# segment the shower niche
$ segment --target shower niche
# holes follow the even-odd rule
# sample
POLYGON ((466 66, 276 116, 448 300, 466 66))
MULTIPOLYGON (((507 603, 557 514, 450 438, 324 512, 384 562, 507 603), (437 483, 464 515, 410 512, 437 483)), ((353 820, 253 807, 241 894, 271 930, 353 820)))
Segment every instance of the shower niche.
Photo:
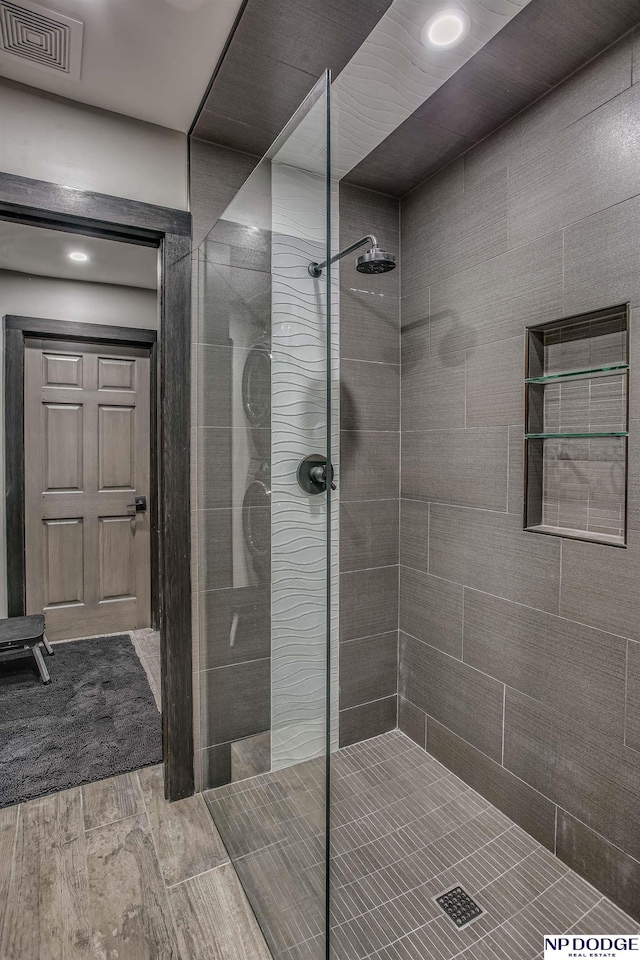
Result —
POLYGON ((629 306, 625 304, 528 328, 526 338, 525 403, 525 452, 524 529, 530 532, 590 541, 622 547, 626 547, 629 410, 629 306))

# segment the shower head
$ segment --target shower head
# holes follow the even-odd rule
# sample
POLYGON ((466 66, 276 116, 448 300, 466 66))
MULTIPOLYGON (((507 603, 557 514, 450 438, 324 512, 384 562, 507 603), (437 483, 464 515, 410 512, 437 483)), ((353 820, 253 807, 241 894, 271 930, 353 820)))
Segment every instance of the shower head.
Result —
POLYGON ((316 279, 320 277, 328 262, 332 264, 341 259, 348 254, 367 244, 371 247, 367 252, 356 259, 355 264, 357 271, 366 274, 378 274, 385 273, 394 269, 396 265, 396 260, 395 256, 380 249, 374 235, 367 235, 342 250, 328 261, 320 263, 314 262, 310 263, 308 267, 309 274, 316 279))
POLYGON ((368 274, 378 274, 385 273, 392 270, 396 267, 396 260, 395 256, 381 249, 374 245, 371 249, 364 254, 356 258, 356 270, 361 273, 368 274))

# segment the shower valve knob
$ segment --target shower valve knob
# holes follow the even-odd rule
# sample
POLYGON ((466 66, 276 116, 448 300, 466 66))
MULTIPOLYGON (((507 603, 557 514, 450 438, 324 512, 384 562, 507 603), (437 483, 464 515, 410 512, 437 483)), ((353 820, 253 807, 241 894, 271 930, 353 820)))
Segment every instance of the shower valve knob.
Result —
MULTIPOLYGON (((326 466, 321 466, 311 467, 310 475, 315 484, 319 486, 323 486, 326 490, 326 466)), ((338 489, 332 479, 331 486, 332 491, 338 489)))
MULTIPOLYGON (((319 454, 314 454, 305 458, 299 465, 297 473, 298 482, 301 488, 307 493, 313 495, 319 494, 325 492, 327 488, 327 458, 319 454)), ((334 479, 334 470, 331 465, 331 479, 330 484, 332 491, 337 489, 334 479)))

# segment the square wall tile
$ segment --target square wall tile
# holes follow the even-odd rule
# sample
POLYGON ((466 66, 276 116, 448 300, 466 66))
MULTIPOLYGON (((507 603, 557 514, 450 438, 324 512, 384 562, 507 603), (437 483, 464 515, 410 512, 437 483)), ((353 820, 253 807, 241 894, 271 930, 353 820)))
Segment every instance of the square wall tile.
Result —
POLYGON ((231 743, 226 743, 204 748, 200 752, 202 791, 217 787, 229 783, 231 779, 231 743))
POLYGON ((527 326, 562 317, 563 277, 563 233, 558 232, 465 270, 435 284, 430 289, 430 357, 462 349, 471 349, 479 345, 522 336, 527 326))
POLYGON ((640 643, 629 640, 628 645, 627 679, 626 720, 626 736, 625 741, 627 745, 640 752, 640 643))
POLYGON ((509 426, 509 473, 508 496, 508 512, 523 517, 524 494, 524 425, 509 426))
POLYGON ((482 591, 553 613, 559 614, 560 578, 560 542, 558 538, 546 537, 523 531, 521 517, 437 504, 430 504, 429 571, 432 575, 458 582, 482 591))
POLYGON ((344 641, 389 632, 397 629, 398 601, 398 566, 387 567, 353 572, 345 572, 340 575, 340 640, 344 641))
POLYGON ((218 509, 199 511, 197 515, 198 530, 199 580, 201 590, 220 589, 234 586, 243 587, 270 581, 270 562, 271 511, 268 507, 249 507, 242 509, 218 509), (234 572, 234 552, 236 556, 236 567, 234 572), (250 547, 244 538, 246 534, 249 539, 250 547))
POLYGON ((404 363, 402 369, 402 431, 437 430, 453 430, 465 427, 465 354, 463 350, 411 363, 404 363))
POLYGON ((428 572, 429 548, 429 503, 415 500, 400 500, 400 562, 405 566, 424 572, 428 572))
POLYGON ((372 501, 345 501, 340 504, 340 569, 344 571, 368 569, 374 567, 394 565, 398 563, 399 543, 399 504, 397 500, 376 500, 372 501))
POLYGON ((397 696, 393 696, 382 699, 341 711, 339 715, 339 747, 344 747, 357 742, 375 737, 394 729, 397 723, 397 696))
POLYGON ((637 127, 637 116, 640 109, 640 89, 632 86, 613 100, 590 113, 555 136, 534 146, 525 154, 514 159, 509 168, 509 240, 512 248, 531 241, 628 199, 637 193, 638 182, 635 156, 640 146, 640 132, 637 127))
POLYGON ((356 431, 342 430, 340 436, 340 491, 341 501, 354 500, 394 499, 398 497, 399 489, 399 458, 400 438, 399 433, 356 431))
POLYGON ((525 606, 466 589, 464 607, 464 661, 515 689, 585 724, 593 726, 604 735, 620 741, 624 729, 625 703, 624 701, 627 640, 525 606))
POLYGON ((402 202, 403 270, 402 281, 408 287, 425 287, 470 266, 492 258, 506 252, 508 248, 507 221, 507 182, 506 169, 501 169, 469 185, 465 184, 463 191, 453 196, 448 204, 429 209, 428 194, 434 189, 430 182, 410 193, 402 202))
POLYGON ((340 644, 340 706, 341 710, 395 695, 397 691, 397 654, 398 642, 397 631, 378 636, 347 641, 340 644))
POLYGON ((427 751, 519 825, 548 849, 554 851, 556 805, 510 772, 433 719, 429 718, 427 730, 427 751))
POLYGON ((502 684, 432 647, 401 632, 399 659, 399 694, 413 703, 427 714, 428 720, 432 717, 499 763, 502 755, 502 733, 504 688, 502 684))
POLYGON ((437 578, 420 571, 400 566, 400 601, 399 606, 400 630, 458 659, 462 659, 463 607, 463 595, 464 589, 462 585, 437 578))
POLYGON ((565 247, 564 311, 566 315, 612 306, 629 301, 633 307, 640 305, 640 277, 636 268, 640 254, 640 197, 637 196, 583 219, 564 230, 565 247))
POLYGON ((446 431, 403 432, 401 454, 401 497, 409 499, 421 499, 506 512, 507 499, 508 427, 487 428, 446 431))
MULTIPOLYGON (((377 292, 371 291, 362 286, 359 280, 350 276, 348 282, 341 282, 340 297, 340 350, 341 360, 354 359, 396 364, 400 362, 400 300, 384 291, 377 292)), ((346 277, 346 271, 341 271, 341 281, 346 277)))
POLYGON ((400 369, 398 365, 385 364, 366 361, 341 359, 340 368, 340 419, 341 429, 353 431, 398 431, 400 427, 400 369))
POLYGON ((640 753, 582 723, 507 687, 505 709, 504 765, 576 818, 633 857, 640 858, 640 832, 638 828, 638 805, 637 788, 640 781, 640 753))
POLYGON ((224 743, 264 732, 270 728, 271 663, 269 658, 206 670, 200 672, 201 705, 201 747, 224 743))
POLYGON ((401 363, 406 363, 428 358, 430 354, 430 332, 429 328, 430 306, 430 289, 427 287, 407 294, 402 297, 400 309, 401 323, 401 363))
POLYGON ((199 509, 228 508, 232 507, 232 453, 233 431, 227 428, 200 427, 197 432, 197 501, 194 505, 199 509))
POLYGON ((199 302, 197 336, 200 344, 217 344, 228 347, 245 348, 267 336, 271 326, 271 273, 231 266, 227 264, 201 260, 199 264, 200 283, 198 290, 199 302), (233 332, 233 344, 230 338, 233 332))
MULTIPOLYGON (((571 868, 591 883, 602 893, 640 922, 640 863, 572 817, 562 809, 558 809, 557 840, 557 856, 571 868)), ((582 924, 579 931, 584 934, 597 931, 584 930, 582 924)), ((615 931, 620 929, 616 924, 615 931)))
POLYGON ((426 744, 426 714, 412 703, 402 697, 398 697, 398 726, 401 731, 420 746, 425 748, 426 744))
POLYGON ((271 590, 269 582, 253 586, 201 591, 200 596, 200 666, 201 670, 249 661, 259 660, 271 656, 271 590))
POLYGON ((505 425, 522 423, 524 418, 524 389, 523 382, 525 373, 523 336, 470 348, 466 352, 466 427, 479 427, 505 425))
POLYGON ((627 550, 604 545, 565 540, 562 544, 562 574, 561 615, 569 619, 588 624, 599 629, 622 636, 640 640, 640 624, 638 620, 636 599, 640 591, 640 540, 637 532, 629 532, 629 542, 627 550))
MULTIPOLYGON (((571 125, 613 99, 631 85, 631 38, 627 36, 592 60, 557 86, 500 130, 498 136, 491 137, 489 143, 500 138, 504 154, 511 159, 521 158, 539 150, 541 145, 558 137, 571 125)), ((482 155, 488 152, 483 144, 479 150, 472 152, 482 155)))

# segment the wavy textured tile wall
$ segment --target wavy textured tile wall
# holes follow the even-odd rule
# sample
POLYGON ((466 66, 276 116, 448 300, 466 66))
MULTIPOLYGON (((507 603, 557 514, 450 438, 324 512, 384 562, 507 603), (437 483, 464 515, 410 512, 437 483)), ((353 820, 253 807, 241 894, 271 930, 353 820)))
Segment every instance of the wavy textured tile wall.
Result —
MULTIPOLYGON (((327 495, 309 496, 297 484, 298 463, 310 453, 324 453, 327 448, 327 292, 325 279, 313 280, 308 273, 308 262, 323 260, 326 252, 326 188, 323 176, 274 161, 271 168, 272 214, 272 550, 271 745, 273 770, 324 754, 326 747, 326 711, 327 495)), ((338 628, 338 492, 332 496, 331 607, 332 653, 332 742, 337 745, 338 628)), ((332 277, 332 372, 333 390, 332 421, 336 444, 331 456, 339 476, 338 448, 339 428, 338 277, 332 277)), ((334 188, 332 233, 337 244, 337 189, 334 188)))

